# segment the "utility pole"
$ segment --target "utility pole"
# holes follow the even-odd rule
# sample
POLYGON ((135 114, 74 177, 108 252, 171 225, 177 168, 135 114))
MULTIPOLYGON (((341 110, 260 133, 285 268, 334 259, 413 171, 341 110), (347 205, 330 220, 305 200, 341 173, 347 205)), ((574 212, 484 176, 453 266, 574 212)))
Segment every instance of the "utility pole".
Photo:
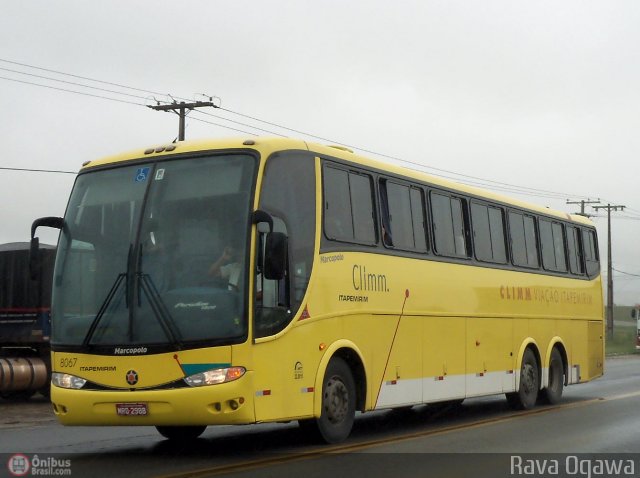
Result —
POLYGON ((607 209, 608 225, 608 251, 607 258, 608 262, 607 277, 607 330, 611 338, 613 335, 613 330, 614 326, 613 321, 613 277, 612 258, 611 235, 611 211, 623 211, 626 206, 622 205, 614 205, 608 204, 605 206, 592 206, 596 211, 600 209, 607 209))
POLYGON ((590 215, 585 212, 585 206, 588 204, 599 204, 601 200, 591 200, 571 201, 567 199, 566 204, 580 204, 581 208, 580 212, 575 214, 580 215, 586 217, 590 217, 590 215))
POLYGON ((187 112, 199 107, 218 107, 211 101, 198 101, 190 103, 186 103, 182 101, 178 103, 174 101, 172 104, 164 105, 156 104, 158 105, 148 105, 148 107, 158 111, 171 111, 175 113, 179 116, 179 130, 178 141, 184 141, 185 137, 185 119, 187 112))

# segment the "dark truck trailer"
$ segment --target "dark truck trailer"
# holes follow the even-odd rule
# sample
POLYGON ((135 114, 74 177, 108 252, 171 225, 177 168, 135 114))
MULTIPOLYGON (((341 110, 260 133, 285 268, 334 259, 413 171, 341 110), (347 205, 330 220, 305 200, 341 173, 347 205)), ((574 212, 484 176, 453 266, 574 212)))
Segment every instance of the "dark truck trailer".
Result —
POLYGON ((0 398, 27 398, 39 391, 48 397, 50 378, 50 349, 49 342, 51 327, 50 312, 53 272, 55 257, 55 246, 40 245, 40 261, 32 276, 29 266, 29 242, 0 244, 0 398))

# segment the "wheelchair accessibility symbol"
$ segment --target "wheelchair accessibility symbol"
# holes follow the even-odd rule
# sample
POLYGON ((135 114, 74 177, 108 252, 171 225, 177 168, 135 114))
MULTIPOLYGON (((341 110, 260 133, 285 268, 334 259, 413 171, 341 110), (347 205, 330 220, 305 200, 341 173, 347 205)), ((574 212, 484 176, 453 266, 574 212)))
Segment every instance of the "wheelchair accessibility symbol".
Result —
POLYGON ((150 169, 149 167, 145 167, 143 168, 139 168, 136 173, 136 175, 134 180, 137 184, 138 183, 146 181, 149 174, 150 169))

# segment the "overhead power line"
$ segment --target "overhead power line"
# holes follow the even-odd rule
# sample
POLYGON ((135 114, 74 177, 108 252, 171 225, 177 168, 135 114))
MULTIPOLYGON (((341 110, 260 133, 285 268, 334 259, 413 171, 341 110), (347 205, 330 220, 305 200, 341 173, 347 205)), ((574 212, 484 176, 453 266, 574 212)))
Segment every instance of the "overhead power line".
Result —
POLYGON ((0 58, 0 62, 16 65, 24 67, 57 74, 85 80, 109 85, 132 90, 149 93, 156 95, 164 95, 164 93, 160 93, 116 83, 100 80, 78 75, 73 74, 45 68, 9 60, 0 58))
MULTIPOLYGON (((618 216, 612 217, 612 220, 623 220, 640 221, 640 217, 638 216, 620 215, 616 215, 618 216)), ((590 217, 597 218, 607 218, 607 216, 605 215, 593 215, 590 217)))
POLYGON ((107 97, 102 95, 93 94, 74 90, 35 83, 23 80, 21 80, 0 76, 0 79, 35 86, 71 93, 107 100, 123 103, 139 106, 145 106, 143 104, 125 100, 114 98, 107 97))
POLYGON ((0 167, 0 170, 18 171, 25 172, 31 172, 50 173, 73 174, 73 175, 77 174, 77 171, 52 170, 46 169, 19 168, 9 167, 0 167))
POLYGON ((241 129, 231 127, 217 123, 198 118, 191 116, 191 120, 200 122, 212 125, 217 126, 231 130, 245 134, 247 134, 253 136, 258 136, 258 134, 253 132, 246 131, 241 129))
POLYGON ((622 271, 612 267, 612 270, 619 273, 629 276, 636 277, 640 278, 640 274, 634 274, 622 271))
POLYGON ((94 90, 106 92, 141 99, 146 100, 149 98, 143 96, 120 92, 110 89, 103 88, 92 86, 86 85, 81 83, 58 79, 42 75, 38 75, 5 68, 0 67, 0 71, 4 71, 18 74, 47 80, 71 85, 94 90))
MULTIPOLYGON (((396 156, 334 140, 297 129, 232 110, 218 105, 214 106, 221 111, 275 128, 318 140, 326 143, 342 145, 362 152, 402 163, 411 169, 416 169, 467 184, 510 193, 556 199, 566 199, 567 193, 523 186, 511 183, 482 178, 428 165, 396 156)), ((152 96, 157 105, 163 103, 168 107, 178 100, 187 102, 187 99, 151 90, 98 79, 6 59, 0 58, 0 62, 62 76, 142 93, 152 96), (158 100, 155 96, 167 96, 171 101, 158 100)), ((205 115, 232 124, 228 125, 191 116, 192 120, 235 131, 256 136, 255 130, 282 137, 288 137, 280 132, 203 111, 193 111, 194 115, 205 115), (254 132, 238 128, 238 126, 255 131, 254 132)), ((145 97, 133 94, 71 81, 62 80, 42 75, 5 68, 0 69, 22 75, 26 75, 50 81, 66 83, 81 88, 87 88, 115 95, 122 95, 134 98, 149 100, 149 96, 145 97)), ((86 96, 140 106, 150 105, 108 96, 32 82, 14 78, 0 77, 0 79, 86 96)), ((571 197, 589 200, 586 196, 571 194, 571 197)))
MULTIPOLYGON (((286 135, 269 130, 261 128, 245 123, 237 121, 222 117, 218 115, 215 115, 211 113, 202 111, 197 111, 194 113, 197 113, 224 120, 237 125, 248 127, 253 129, 271 134, 282 137, 286 137, 286 135)), ((228 111, 230 111, 223 108, 219 108, 228 111)), ((211 123, 214 124, 216 123, 211 123)), ((242 130, 237 130, 240 131, 242 130)))

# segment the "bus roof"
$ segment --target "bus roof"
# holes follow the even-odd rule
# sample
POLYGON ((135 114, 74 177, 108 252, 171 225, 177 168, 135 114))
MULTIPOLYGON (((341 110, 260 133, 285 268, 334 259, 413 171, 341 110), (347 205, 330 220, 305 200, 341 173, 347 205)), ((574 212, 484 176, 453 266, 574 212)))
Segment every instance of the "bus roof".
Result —
POLYGON ((382 171, 409 179, 413 179, 488 200, 510 205, 566 220, 592 226, 592 222, 586 217, 557 210, 524 201, 483 189, 467 185, 414 169, 370 158, 356 154, 349 149, 341 146, 325 145, 296 139, 264 137, 240 137, 208 140, 193 140, 166 144, 143 149, 139 149, 85 163, 81 171, 86 169, 124 161, 151 159, 153 157, 220 149, 250 149, 258 151, 266 158, 274 152, 288 150, 306 150, 330 157, 361 165, 367 168, 382 171))

